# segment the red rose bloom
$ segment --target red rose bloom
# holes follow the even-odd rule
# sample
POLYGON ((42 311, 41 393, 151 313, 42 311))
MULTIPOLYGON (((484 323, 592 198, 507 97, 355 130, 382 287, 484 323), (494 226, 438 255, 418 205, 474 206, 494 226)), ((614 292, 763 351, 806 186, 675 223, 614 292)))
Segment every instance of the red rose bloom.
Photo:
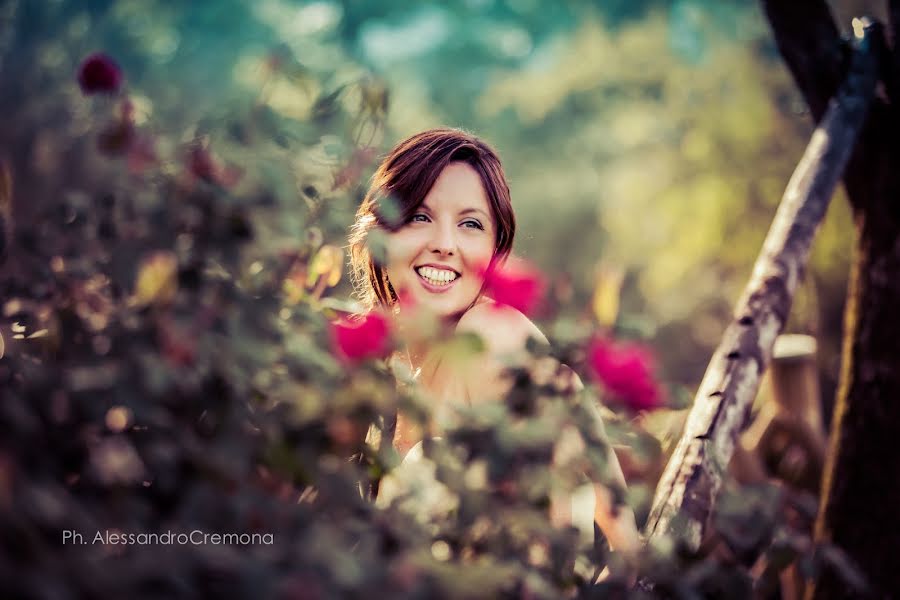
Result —
POLYGON ((539 271, 523 261, 518 260, 496 268, 486 274, 485 283, 485 293, 498 304, 511 306, 527 315, 531 315, 537 306, 543 294, 545 286, 543 278, 539 271))
POLYGON ((337 354, 349 363, 358 363, 370 358, 381 358, 386 356, 390 350, 389 337, 390 331, 389 322, 385 316, 375 311, 359 318, 345 319, 332 323, 332 338, 337 354))
POLYGON ((611 394, 613 398, 634 411, 653 409, 663 405, 664 395, 653 376, 655 362, 650 351, 646 348, 634 343, 626 343, 618 344, 609 339, 597 338, 588 347, 588 360, 596 377, 611 394))
POLYGON ((84 94, 104 93, 111 94, 116 93, 121 87, 123 80, 123 75, 119 66, 107 55, 103 53, 96 53, 87 57, 81 64, 78 70, 78 82, 84 94))

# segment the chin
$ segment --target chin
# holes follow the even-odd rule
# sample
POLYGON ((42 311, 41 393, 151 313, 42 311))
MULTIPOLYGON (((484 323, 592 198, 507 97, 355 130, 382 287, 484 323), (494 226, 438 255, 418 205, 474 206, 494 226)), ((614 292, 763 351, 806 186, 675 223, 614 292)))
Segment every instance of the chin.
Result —
POLYGON ((475 299, 473 298, 468 301, 438 302, 432 298, 420 296, 417 300, 417 306, 437 318, 444 321, 458 320, 475 299))
POLYGON ((426 302, 421 302, 420 307, 430 313, 434 316, 441 319, 449 319, 461 316, 465 311, 468 304, 461 306, 457 304, 451 305, 444 305, 426 302))

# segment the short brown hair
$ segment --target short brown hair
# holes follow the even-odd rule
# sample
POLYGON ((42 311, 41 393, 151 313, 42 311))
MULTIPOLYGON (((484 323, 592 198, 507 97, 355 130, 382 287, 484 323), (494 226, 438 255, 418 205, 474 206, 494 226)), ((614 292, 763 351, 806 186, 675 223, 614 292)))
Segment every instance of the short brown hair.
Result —
POLYGON ((494 149, 482 140, 462 130, 439 127, 416 134, 402 141, 391 150, 374 173, 370 187, 357 211, 355 221, 351 228, 349 237, 351 277, 356 293, 368 310, 376 305, 391 306, 398 300, 384 269, 371 254, 367 244, 370 231, 377 226, 394 232, 406 223, 420 206, 445 167, 452 162, 463 162, 471 166, 478 174, 485 189, 495 224, 496 237, 493 264, 506 258, 511 252, 515 230, 515 221, 509 189, 501 163, 494 149))

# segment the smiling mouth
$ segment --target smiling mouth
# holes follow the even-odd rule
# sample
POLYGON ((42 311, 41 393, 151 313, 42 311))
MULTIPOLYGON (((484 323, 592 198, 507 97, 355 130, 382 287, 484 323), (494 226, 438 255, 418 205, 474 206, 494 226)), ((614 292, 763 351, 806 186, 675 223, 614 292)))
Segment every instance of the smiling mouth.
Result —
POLYGON ((415 270, 420 280, 430 289, 437 289, 448 288, 457 280, 462 276, 454 271, 433 268, 433 267, 417 267, 415 270))

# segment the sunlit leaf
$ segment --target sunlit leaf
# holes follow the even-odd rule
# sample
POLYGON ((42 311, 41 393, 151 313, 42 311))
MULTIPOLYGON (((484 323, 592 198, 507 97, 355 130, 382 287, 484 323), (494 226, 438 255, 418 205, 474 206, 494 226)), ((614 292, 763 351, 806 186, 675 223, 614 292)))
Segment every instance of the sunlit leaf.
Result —
POLYGON ((144 258, 138 267, 138 272, 133 299, 136 304, 140 306, 152 304, 165 304, 173 300, 178 290, 177 269, 177 258, 173 253, 165 251, 158 251, 144 258))
POLYGON ((323 281, 325 286, 330 287, 337 285, 341 278, 344 256, 342 250, 335 246, 326 244, 319 249, 310 264, 307 274, 306 285, 311 288, 316 287, 319 281, 323 281))
POLYGON ((595 317, 600 325, 605 328, 610 328, 614 326, 618 317, 621 289, 625 272, 623 268, 606 263, 599 266, 592 302, 592 306, 595 317))

